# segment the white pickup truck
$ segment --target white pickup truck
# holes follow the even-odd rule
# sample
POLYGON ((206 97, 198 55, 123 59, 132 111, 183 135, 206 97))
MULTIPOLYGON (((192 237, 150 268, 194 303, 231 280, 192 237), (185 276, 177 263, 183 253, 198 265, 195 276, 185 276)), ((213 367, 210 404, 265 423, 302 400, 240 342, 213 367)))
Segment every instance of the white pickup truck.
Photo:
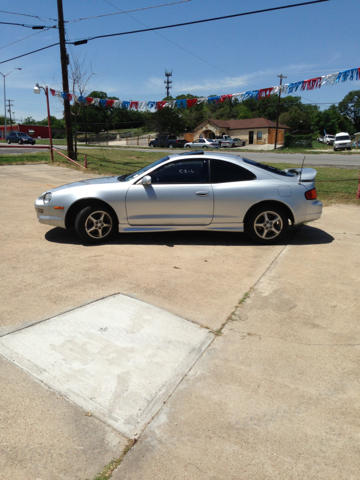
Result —
POLYGON ((334 143, 334 135, 326 134, 325 134, 323 139, 323 143, 327 144, 328 145, 333 145, 334 143))

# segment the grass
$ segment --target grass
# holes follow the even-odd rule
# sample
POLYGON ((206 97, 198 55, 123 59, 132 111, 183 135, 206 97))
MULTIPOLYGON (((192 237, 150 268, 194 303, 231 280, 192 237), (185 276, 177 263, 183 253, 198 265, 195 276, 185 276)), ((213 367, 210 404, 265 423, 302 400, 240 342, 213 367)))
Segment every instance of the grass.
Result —
MULTIPOLYGON (((103 175, 118 175, 131 173, 147 165, 166 153, 155 152, 148 150, 139 150, 89 149, 85 150, 80 148, 79 153, 78 162, 84 166, 84 156, 86 153, 88 166, 88 172, 103 175)), ((360 205, 359 201, 355 199, 359 181, 359 170, 350 168, 320 167, 316 166, 317 173, 316 182, 316 186, 318 193, 318 197, 325 205, 338 204, 338 203, 360 205)), ((27 152, 21 155, 13 154, 0 155, 0 165, 42 163, 50 163, 50 152, 29 153, 27 152)), ((69 163, 66 159, 55 153, 54 152, 55 165, 59 165, 77 169, 80 168, 69 163)), ((291 163, 273 164, 270 162, 263 162, 281 169, 294 167, 291 163)))

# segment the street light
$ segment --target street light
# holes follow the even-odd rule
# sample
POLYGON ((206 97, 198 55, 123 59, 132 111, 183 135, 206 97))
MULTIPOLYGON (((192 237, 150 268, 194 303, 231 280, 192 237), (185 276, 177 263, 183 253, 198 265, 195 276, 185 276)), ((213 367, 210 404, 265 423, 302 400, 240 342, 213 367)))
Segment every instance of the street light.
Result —
POLYGON ((42 89, 44 90, 46 97, 47 104, 48 124, 49 136, 51 152, 51 158, 52 162, 54 161, 53 156, 53 147, 52 140, 51 127, 50 112, 49 103, 48 88, 49 87, 45 86, 46 87, 40 86, 37 82, 34 87, 34 93, 36 94, 40 94, 42 89))
POLYGON ((5 80, 6 76, 7 76, 15 70, 22 70, 22 68, 15 68, 6 74, 5 75, 0 72, 0 73, 3 77, 4 81, 4 108, 5 126, 5 138, 7 134, 7 129, 6 112, 6 97, 5 80))

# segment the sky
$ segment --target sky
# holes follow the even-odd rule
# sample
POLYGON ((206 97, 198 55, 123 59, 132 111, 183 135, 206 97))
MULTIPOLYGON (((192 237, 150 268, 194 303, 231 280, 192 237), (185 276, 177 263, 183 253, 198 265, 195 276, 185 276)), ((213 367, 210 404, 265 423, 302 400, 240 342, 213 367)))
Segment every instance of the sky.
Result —
MULTIPOLYGON (((345 70, 360 67, 360 0, 330 0, 321 3, 150 32, 132 34, 92 40, 83 46, 66 45, 71 63, 76 59, 92 72, 85 94, 97 89, 122 100, 159 101, 165 97, 165 70, 172 71, 172 96, 190 93, 196 96, 223 95, 270 87, 280 84, 278 75, 285 75, 284 83, 291 83, 345 70)), ((35 82, 63 92, 59 45, 11 61, 7 60, 59 42, 56 0, 40 0, 36 2, 0 0, 0 21, 30 26, 41 25, 52 27, 44 31, 13 25, 0 25, 0 72, 6 76, 6 98, 12 100, 15 119, 20 122, 30 116, 39 121, 47 117, 45 96, 32 93, 35 82)), ((71 0, 62 0, 67 41, 76 41, 94 36, 138 30, 303 3, 308 0, 71 0)), ((348 81, 312 91, 297 92, 304 103, 317 104, 322 109, 339 102, 352 90, 360 90, 360 81, 348 81)), ((50 97, 50 114, 62 119, 63 109, 60 99, 50 97)), ((0 115, 4 115, 3 85, 0 86, 0 115)))

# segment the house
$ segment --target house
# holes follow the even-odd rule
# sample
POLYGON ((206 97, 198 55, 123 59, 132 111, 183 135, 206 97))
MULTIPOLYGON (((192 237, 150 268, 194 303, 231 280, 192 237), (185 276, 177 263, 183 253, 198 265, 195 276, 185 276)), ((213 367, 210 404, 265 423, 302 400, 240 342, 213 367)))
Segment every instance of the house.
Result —
MULTIPOLYGON (((256 145, 275 144, 276 122, 273 122, 264 118, 253 118, 249 119, 227 120, 207 119, 194 129, 194 138, 198 138, 200 137, 213 139, 217 136, 229 135, 230 137, 239 138, 245 141, 245 145, 256 145)), ((289 126, 278 124, 277 144, 282 144, 284 140, 285 131, 290 129, 289 126)))
MULTIPOLYGON (((7 133, 10 133, 10 131, 27 133, 30 136, 34 138, 45 138, 45 139, 49 138, 49 126, 28 125, 16 124, 11 125, 7 125, 7 133)), ((5 126, 0 124, 0 139, 5 139, 5 126)))

